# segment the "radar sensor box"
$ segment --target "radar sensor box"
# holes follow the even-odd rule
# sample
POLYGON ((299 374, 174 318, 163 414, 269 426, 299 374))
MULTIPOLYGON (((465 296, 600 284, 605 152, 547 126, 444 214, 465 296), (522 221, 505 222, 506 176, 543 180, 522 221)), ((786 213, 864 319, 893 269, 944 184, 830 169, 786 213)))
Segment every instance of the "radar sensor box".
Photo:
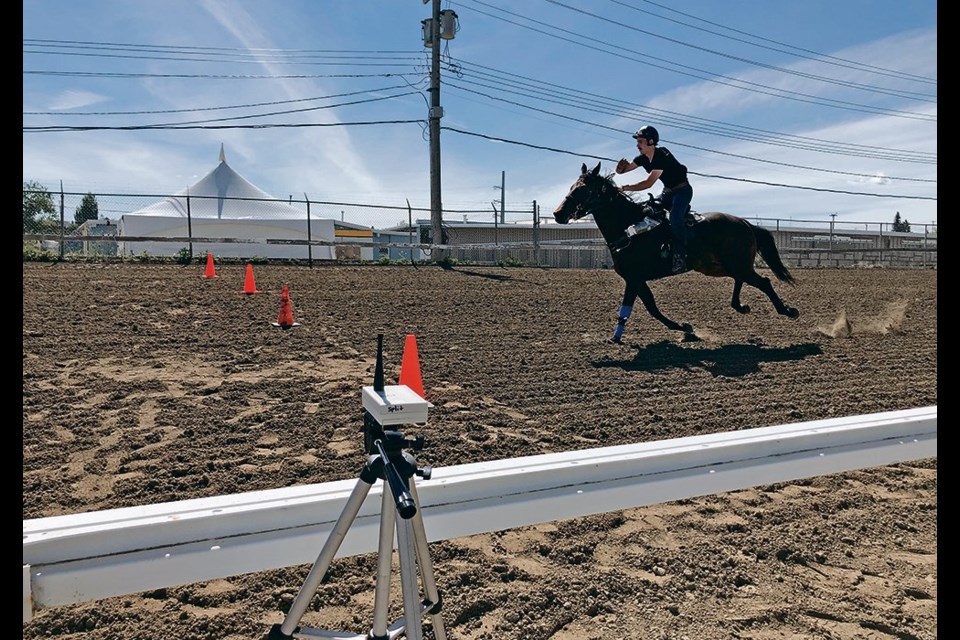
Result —
POLYGON ((362 403, 364 408, 380 425, 385 426, 405 424, 422 424, 427 422, 427 411, 431 404, 413 391, 406 385, 385 385, 383 390, 377 391, 374 386, 363 386, 362 391, 362 403))

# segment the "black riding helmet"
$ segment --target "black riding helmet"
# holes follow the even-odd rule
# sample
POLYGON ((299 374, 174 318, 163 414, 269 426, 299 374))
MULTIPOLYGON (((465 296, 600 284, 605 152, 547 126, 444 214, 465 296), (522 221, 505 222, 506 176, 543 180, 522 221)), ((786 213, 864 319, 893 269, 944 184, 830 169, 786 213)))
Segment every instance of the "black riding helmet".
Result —
POLYGON ((659 133, 655 127, 647 125, 637 130, 632 137, 636 139, 641 138, 641 137, 650 141, 655 145, 659 143, 659 133))

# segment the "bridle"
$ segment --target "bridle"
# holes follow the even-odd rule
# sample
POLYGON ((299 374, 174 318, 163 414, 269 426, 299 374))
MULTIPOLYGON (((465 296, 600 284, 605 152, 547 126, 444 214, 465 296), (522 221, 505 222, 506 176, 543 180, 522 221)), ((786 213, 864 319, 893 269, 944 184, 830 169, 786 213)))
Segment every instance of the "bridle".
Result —
MULTIPOLYGON (((579 219, 590 214, 603 203, 611 207, 613 199, 622 193, 611 183, 608 181, 598 188, 590 191, 590 198, 585 201, 577 200, 574 205, 574 212, 573 219, 579 219)), ((613 256, 630 246, 633 238, 625 232, 613 242, 607 242, 607 246, 613 256)), ((629 196, 623 196, 629 200, 629 196)))
POLYGON ((613 187, 608 183, 603 185, 599 188, 590 192, 591 197, 585 203, 578 198, 574 205, 574 211, 571 219, 580 219, 592 213, 597 208, 602 197, 609 201, 611 198, 609 192, 613 187))

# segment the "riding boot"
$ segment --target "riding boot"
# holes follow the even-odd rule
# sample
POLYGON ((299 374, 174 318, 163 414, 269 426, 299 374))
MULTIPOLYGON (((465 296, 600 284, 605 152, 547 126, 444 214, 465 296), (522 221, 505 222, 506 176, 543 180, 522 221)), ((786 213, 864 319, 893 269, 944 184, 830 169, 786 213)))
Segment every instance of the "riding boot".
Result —
POLYGON ((673 274, 677 274, 682 272, 686 270, 686 255, 682 252, 677 251, 673 256, 672 271, 673 274))

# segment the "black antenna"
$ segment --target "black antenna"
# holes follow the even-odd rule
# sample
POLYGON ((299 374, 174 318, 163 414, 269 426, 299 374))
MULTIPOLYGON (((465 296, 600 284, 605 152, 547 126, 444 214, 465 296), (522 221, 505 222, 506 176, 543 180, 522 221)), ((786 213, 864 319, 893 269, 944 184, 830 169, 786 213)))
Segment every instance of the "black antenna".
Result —
POLYGON ((373 385, 374 391, 381 392, 385 390, 384 372, 383 363, 383 335, 382 333, 377 336, 378 343, 377 348, 376 362, 373 385))

